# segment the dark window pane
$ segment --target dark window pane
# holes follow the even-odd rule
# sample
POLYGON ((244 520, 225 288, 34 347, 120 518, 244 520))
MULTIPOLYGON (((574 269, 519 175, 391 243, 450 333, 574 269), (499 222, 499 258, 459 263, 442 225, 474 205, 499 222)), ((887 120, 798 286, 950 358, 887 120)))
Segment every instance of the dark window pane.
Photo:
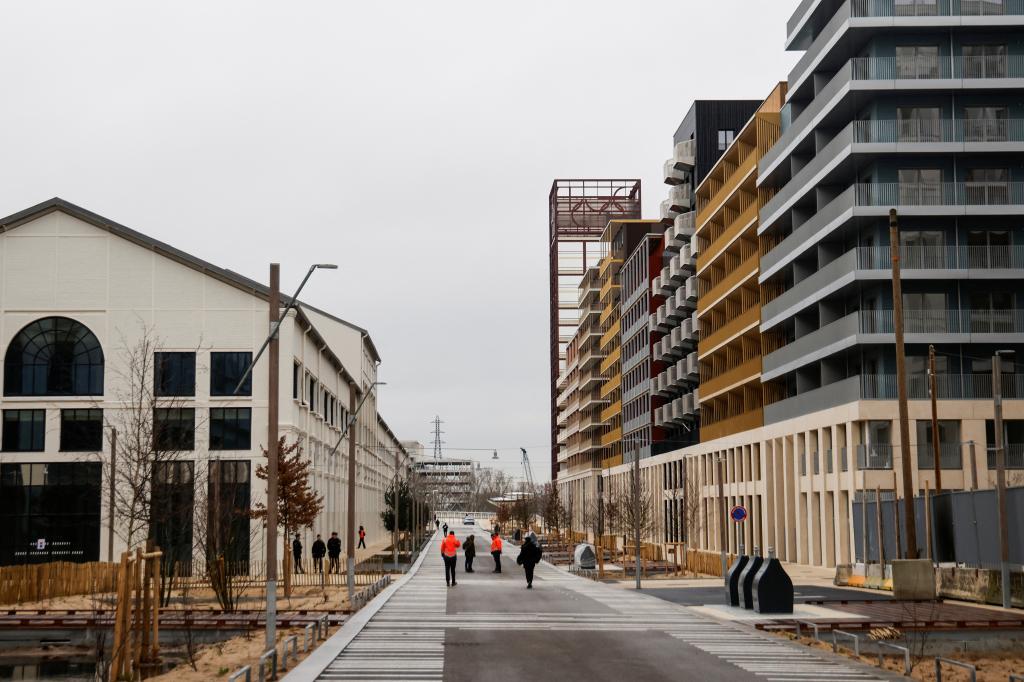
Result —
POLYGON ((103 413, 101 409, 67 409, 61 411, 60 451, 69 452, 98 452, 102 450, 103 428, 103 413))
POLYGON ((157 352, 154 359, 154 391, 156 396, 185 397, 195 396, 195 352, 157 352))
POLYGON ((189 451, 194 450, 195 438, 195 411, 191 408, 158 408, 154 410, 153 429, 154 448, 159 451, 189 451))
POLYGON ((252 354, 248 352, 212 352, 211 357, 211 384, 210 395, 215 396, 228 396, 232 395, 247 396, 251 395, 251 372, 236 395, 235 389, 244 372, 251 362, 252 354))
POLYGON ((36 395, 58 396, 67 395, 85 396, 90 395, 99 396, 103 394, 103 380, 104 360, 102 350, 97 339, 84 325, 68 318, 52 317, 39 320, 28 325, 15 336, 7 350, 4 363, 4 394, 9 396, 36 395))
POLYGON ((251 414, 251 408, 210 408, 210 450, 250 450, 251 414))
POLYGON ((38 452, 44 450, 45 440, 45 410, 3 410, 2 450, 9 452, 38 452))

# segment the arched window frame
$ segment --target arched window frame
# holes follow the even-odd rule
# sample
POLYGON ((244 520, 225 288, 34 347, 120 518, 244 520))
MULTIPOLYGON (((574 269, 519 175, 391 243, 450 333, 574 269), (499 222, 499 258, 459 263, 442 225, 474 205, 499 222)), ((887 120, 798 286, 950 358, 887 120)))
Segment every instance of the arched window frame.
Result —
POLYGON ((6 351, 4 361, 4 396, 103 396, 105 359, 100 341, 87 326, 71 318, 55 316, 36 320, 23 327, 12 339, 6 351))

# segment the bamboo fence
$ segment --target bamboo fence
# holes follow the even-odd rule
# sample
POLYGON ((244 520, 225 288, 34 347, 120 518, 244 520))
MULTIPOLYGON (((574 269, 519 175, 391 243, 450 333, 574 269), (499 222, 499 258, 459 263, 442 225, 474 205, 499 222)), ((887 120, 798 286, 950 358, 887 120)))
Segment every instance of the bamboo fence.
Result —
POLYGON ((39 601, 75 595, 102 593, 111 593, 117 590, 117 575, 119 568, 117 563, 97 562, 80 563, 66 562, 52 562, 50 563, 0 567, 0 603, 7 604, 39 601))

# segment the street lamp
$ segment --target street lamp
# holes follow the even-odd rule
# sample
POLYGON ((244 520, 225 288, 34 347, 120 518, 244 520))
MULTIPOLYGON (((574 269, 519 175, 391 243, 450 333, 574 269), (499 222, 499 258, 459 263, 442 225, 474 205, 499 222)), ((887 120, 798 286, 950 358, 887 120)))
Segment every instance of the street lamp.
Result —
POLYGON ((280 264, 270 263, 269 299, 268 303, 270 331, 259 350, 243 373, 233 392, 237 395, 265 350, 269 348, 268 369, 268 437, 266 547, 266 602, 267 606, 266 627, 266 648, 273 648, 276 644, 277 520, 279 413, 279 328, 290 310, 297 307, 299 295, 315 269, 337 269, 337 265, 324 263, 312 265, 288 303, 282 315, 280 308, 280 264))
MULTIPOLYGON (((349 440, 347 520, 347 579, 349 604, 353 604, 355 583, 355 476, 356 472, 355 461, 356 444, 354 435, 349 440)), ((355 392, 350 392, 350 413, 338 440, 328 455, 333 456, 337 451, 342 441, 354 423, 366 400, 375 387, 387 384, 386 382, 374 381, 363 394, 358 404, 354 404, 355 392)), ((354 385, 352 389, 359 390, 354 385)))

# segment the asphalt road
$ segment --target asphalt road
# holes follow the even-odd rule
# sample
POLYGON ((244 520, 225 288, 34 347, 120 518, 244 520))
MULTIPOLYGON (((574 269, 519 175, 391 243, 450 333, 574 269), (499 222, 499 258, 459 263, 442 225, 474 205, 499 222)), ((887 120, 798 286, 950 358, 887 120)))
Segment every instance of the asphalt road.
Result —
POLYGON ((714 620, 670 601, 572 576, 545 563, 538 566, 533 589, 527 591, 523 571, 514 561, 519 549, 506 543, 502 574, 494 574, 486 533, 475 528, 454 527, 460 541, 470 532, 477 535, 476 573, 466 574, 460 551, 457 587, 446 587, 437 535, 417 572, 391 598, 317 680, 384 680, 513 681, 694 680, 716 682, 755 679, 779 682, 797 680, 873 680, 894 678, 832 655, 800 647, 740 625, 714 620))

